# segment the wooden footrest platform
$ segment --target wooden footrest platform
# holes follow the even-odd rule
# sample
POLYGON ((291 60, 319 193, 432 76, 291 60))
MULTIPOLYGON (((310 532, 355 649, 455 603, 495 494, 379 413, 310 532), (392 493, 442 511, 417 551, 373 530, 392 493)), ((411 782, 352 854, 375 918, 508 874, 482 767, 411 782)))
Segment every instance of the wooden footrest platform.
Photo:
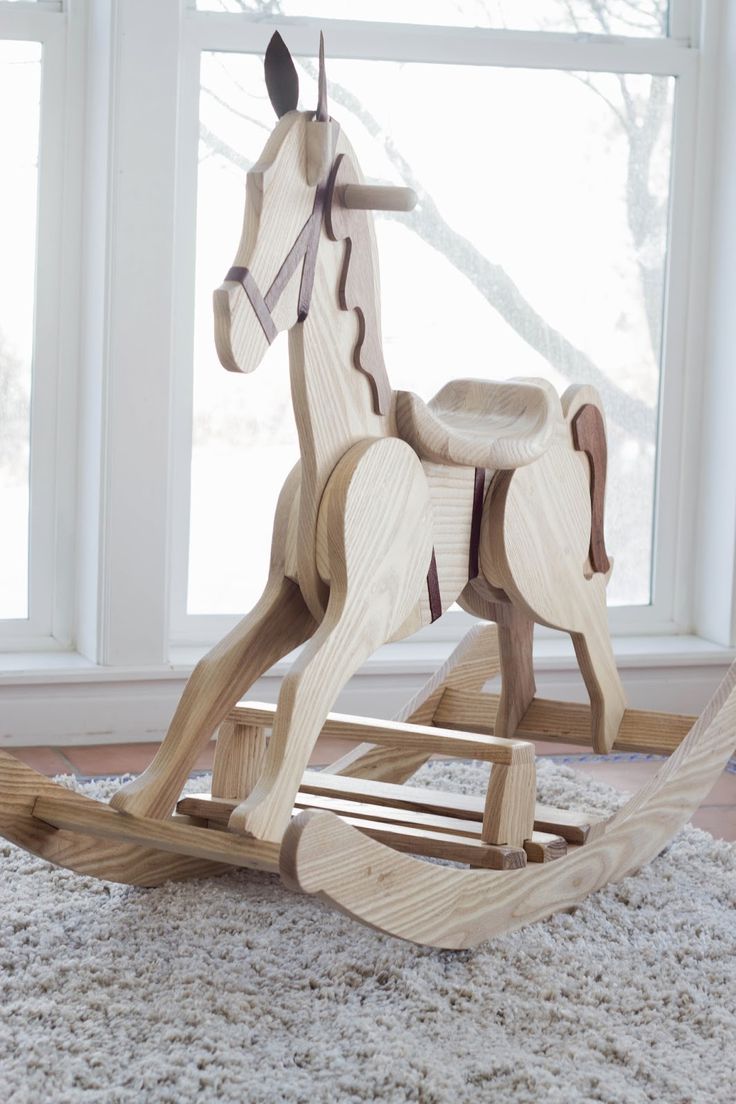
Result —
MULTIPOLYGON (((398 850, 428 857, 445 859, 489 869, 518 869, 530 862, 550 862, 567 854, 567 843, 582 844, 605 823, 604 819, 538 805, 533 834, 521 847, 487 844, 480 838, 484 804, 483 798, 307 771, 295 803, 294 814, 308 808, 332 812, 367 835, 398 850)), ((200 818, 216 827, 226 825, 239 800, 202 794, 183 797, 176 808, 180 814, 200 818)))

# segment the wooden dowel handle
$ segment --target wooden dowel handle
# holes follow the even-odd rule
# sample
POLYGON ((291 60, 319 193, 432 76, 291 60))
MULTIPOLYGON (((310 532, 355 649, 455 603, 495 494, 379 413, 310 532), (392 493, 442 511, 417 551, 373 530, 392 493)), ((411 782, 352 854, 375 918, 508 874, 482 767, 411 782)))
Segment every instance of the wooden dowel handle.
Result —
POLYGON ((413 189, 406 187, 392 186, 345 184, 342 190, 341 200, 344 207, 350 209, 396 211, 409 212, 416 206, 418 198, 413 189))

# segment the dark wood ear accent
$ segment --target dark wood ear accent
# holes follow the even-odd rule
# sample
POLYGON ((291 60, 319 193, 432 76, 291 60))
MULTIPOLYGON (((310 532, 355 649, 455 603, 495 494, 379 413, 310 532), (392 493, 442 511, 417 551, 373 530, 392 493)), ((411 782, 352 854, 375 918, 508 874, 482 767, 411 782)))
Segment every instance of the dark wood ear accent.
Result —
POLYGON ((607 465, 607 445, 605 427, 602 415, 597 406, 589 403, 582 406, 572 420, 571 426, 574 446, 576 450, 585 452, 588 457, 590 465, 590 488, 592 517, 591 521, 590 558, 592 568, 596 572, 607 573, 610 568, 610 561, 606 552, 604 532, 604 508, 607 465))
POLYGON ((280 34, 276 31, 271 38, 265 53, 264 64, 265 80, 269 98, 276 113, 279 118, 288 112, 296 109, 298 103, 299 85, 298 76, 290 53, 280 34))
POLYGON ((332 241, 346 240, 345 258, 339 285, 339 302, 343 310, 355 309, 359 323, 358 339, 353 354, 353 365, 366 375, 371 385, 374 411, 378 414, 388 414, 392 393, 384 362, 378 310, 377 293, 371 263, 371 245, 368 212, 348 209, 342 206, 340 197, 345 185, 360 183, 352 163, 341 153, 336 159, 329 179, 325 211, 325 224, 328 235, 332 241))
POLYGON ((318 101, 315 116, 315 121, 327 122, 329 118, 327 103, 327 89, 324 46, 324 35, 320 31, 319 65, 318 78, 318 101))

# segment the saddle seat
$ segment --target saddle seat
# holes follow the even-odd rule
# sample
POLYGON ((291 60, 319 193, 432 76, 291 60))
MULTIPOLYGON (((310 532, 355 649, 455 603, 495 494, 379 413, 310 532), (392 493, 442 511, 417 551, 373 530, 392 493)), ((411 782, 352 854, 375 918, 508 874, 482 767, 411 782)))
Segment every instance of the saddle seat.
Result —
POLYGON ((529 464, 539 458, 549 447, 562 423, 562 411, 559 397, 554 387, 543 379, 510 380, 502 382, 477 379, 457 379, 447 384, 427 404, 414 392, 396 391, 396 415, 399 435, 414 448, 420 458, 438 463, 496 470, 508 470, 529 464))

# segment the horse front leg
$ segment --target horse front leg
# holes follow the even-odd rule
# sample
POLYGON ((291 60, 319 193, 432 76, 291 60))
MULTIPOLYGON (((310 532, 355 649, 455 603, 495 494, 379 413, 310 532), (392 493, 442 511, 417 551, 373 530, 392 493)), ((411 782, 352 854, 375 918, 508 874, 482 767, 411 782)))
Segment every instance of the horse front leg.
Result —
POLYGON ((339 463, 328 484, 320 513, 317 554, 321 574, 329 580, 330 594, 324 620, 282 684, 272 735, 261 775, 251 795, 231 814, 230 829, 265 840, 280 841, 291 817, 294 802, 309 756, 336 695, 365 659, 394 634, 417 603, 424 585, 432 548, 431 509, 428 488, 420 462, 410 447, 398 439, 386 438, 357 443, 339 463))
POLYGON ((305 604, 297 584, 285 576, 285 556, 291 511, 299 485, 299 470, 297 466, 287 479, 278 501, 275 517, 269 578, 262 596, 251 612, 197 664, 188 681, 164 739, 149 767, 138 778, 120 788, 110 803, 116 809, 137 815, 163 819, 170 815, 198 756, 228 713, 253 683, 272 665, 302 643, 314 632, 316 625, 305 604))

